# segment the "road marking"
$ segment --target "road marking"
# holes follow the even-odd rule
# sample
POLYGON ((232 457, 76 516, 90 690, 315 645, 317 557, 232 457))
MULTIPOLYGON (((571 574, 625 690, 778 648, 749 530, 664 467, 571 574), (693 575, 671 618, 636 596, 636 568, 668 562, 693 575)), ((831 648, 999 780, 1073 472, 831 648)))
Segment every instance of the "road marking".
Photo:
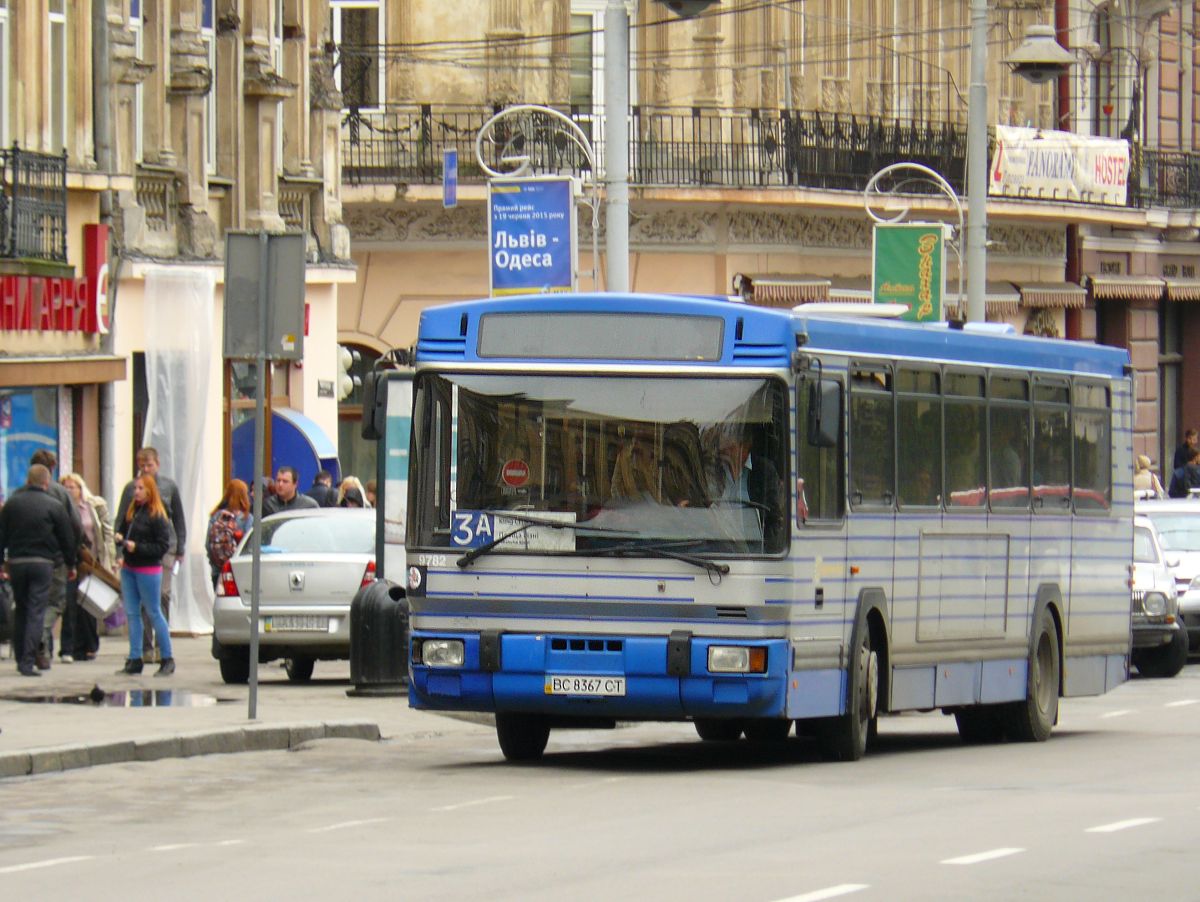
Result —
POLYGON ((199 843, 190 842, 186 843, 166 844, 148 848, 148 851, 157 852, 165 852, 198 847, 199 843))
POLYGON ((801 895, 779 900, 776 902, 819 902, 823 900, 834 898, 863 890, 870 887, 866 884, 840 884, 801 895))
POLYGON ((1101 719, 1106 719, 1119 717, 1127 715, 1131 713, 1131 709, 1123 709, 1121 710, 1112 711, 1101 715, 1101 719))
POLYGON ((971 865, 1017 854, 1027 851, 1022 848, 998 848, 991 850, 944 860, 939 863, 950 865, 971 865))
POLYGON ((312 828, 306 831, 309 833, 319 833, 330 832, 338 830, 387 822, 390 818, 385 817, 375 818, 349 821, 337 823, 317 828, 312 828))
POLYGON ((1084 831, 1088 833, 1109 833, 1157 822, 1162 818, 1152 817, 1150 818, 1138 818, 1121 821, 1089 828, 1084 831))
POLYGON ((1188 706, 1200 703, 1200 699, 1187 699, 1183 700, 1178 700, 1165 704, 1165 707, 1170 708, 1188 706))
POLYGON ((505 796, 488 797, 451 805, 437 807, 430 809, 433 812, 441 812, 452 811, 464 808, 478 805, 510 800, 515 797, 506 794, 505 796))
POLYGON ((23 864, 0 867, 0 874, 15 873, 83 861, 92 860, 95 856, 72 856, 27 863, 23 864))

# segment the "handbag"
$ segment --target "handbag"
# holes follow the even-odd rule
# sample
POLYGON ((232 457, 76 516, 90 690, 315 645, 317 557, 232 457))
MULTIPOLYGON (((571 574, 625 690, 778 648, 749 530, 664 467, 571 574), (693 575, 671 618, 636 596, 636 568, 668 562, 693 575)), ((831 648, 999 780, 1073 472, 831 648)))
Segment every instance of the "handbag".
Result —
POLYGON ((97 620, 105 620, 121 603, 120 593, 99 576, 98 568, 79 580, 78 587, 78 595, 81 606, 97 620))

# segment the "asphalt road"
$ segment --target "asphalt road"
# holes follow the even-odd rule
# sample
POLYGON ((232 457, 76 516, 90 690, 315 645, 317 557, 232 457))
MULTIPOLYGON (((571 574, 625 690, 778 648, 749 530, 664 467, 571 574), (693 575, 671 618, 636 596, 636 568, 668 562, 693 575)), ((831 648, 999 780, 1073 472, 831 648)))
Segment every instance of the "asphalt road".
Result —
POLYGON ((1049 743, 966 747, 959 742, 952 718, 933 713, 884 720, 877 747, 858 763, 824 764, 811 744, 793 738, 774 746, 703 744, 683 723, 553 734, 545 760, 523 767, 504 763, 491 729, 428 715, 428 730, 385 743, 324 739, 300 749, 127 764, 7 781, 0 788, 0 897, 118 899, 339 898, 539 900, 588 899, 789 900, 848 899, 1200 899, 1191 853, 1200 830, 1200 792, 1191 773, 1200 741, 1200 662, 1171 680, 1134 680, 1104 698, 1067 700, 1049 743))

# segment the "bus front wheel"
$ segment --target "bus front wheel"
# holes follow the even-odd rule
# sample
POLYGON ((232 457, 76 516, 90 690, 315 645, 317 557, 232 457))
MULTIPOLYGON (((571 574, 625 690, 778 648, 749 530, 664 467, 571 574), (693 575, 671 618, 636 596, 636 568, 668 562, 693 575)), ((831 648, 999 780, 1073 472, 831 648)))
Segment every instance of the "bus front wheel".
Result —
POLYGON ((854 761, 863 757, 876 718, 879 687, 878 656, 871 644, 870 630, 864 621, 861 626, 857 649, 852 662, 847 710, 843 715, 820 722, 817 728, 818 747, 823 758, 833 761, 854 761))
POLYGON ((1028 681, 1026 697, 1023 701, 1008 703, 1006 707, 1006 732, 1010 740, 1028 742, 1047 740, 1057 719, 1060 675, 1061 671, 1057 628, 1048 608, 1043 608, 1037 618, 1028 664, 1028 681))
POLYGON ((509 712, 496 713, 496 725, 498 741, 504 757, 511 762, 530 761, 540 759, 547 745, 550 729, 545 720, 537 715, 509 712))

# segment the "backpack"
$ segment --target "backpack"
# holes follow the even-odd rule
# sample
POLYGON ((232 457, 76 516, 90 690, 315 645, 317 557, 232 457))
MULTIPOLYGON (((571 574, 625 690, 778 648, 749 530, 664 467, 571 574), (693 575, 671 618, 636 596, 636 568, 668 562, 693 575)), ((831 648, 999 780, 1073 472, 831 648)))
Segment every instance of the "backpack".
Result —
POLYGON ((236 515, 228 509, 221 509, 210 519, 206 543, 209 562, 215 566, 221 566, 232 557, 243 534, 236 515))

